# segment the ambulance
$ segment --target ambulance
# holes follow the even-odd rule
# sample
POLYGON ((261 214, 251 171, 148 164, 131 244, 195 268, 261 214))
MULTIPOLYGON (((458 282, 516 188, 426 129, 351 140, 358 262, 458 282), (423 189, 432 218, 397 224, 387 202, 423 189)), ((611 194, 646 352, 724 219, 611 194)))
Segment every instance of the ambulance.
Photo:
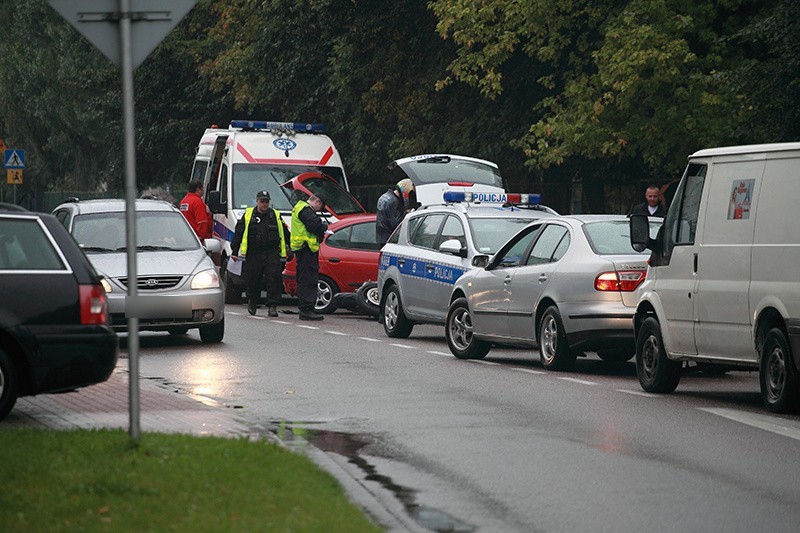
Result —
POLYGON ((349 192, 348 182, 340 154, 325 132, 324 124, 235 120, 226 129, 213 127, 205 130, 197 149, 190 179, 197 179, 203 181, 205 200, 214 217, 214 235, 222 241, 221 272, 226 288, 226 303, 240 303, 245 284, 239 275, 227 272, 227 261, 231 254, 231 244, 237 222, 244 214, 246 208, 254 206, 256 192, 263 190, 270 191, 271 207, 280 210, 286 224, 290 225, 293 197, 299 191, 306 195, 321 194, 327 203, 322 214, 330 223, 347 214, 361 214, 366 211, 349 192))

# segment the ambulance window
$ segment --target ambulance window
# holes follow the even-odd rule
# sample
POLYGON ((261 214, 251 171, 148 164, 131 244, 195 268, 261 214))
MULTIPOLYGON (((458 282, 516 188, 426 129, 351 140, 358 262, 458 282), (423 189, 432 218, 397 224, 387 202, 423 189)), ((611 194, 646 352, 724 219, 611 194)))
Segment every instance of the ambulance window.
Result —
POLYGON ((678 187, 672 204, 669 209, 663 225, 664 231, 664 259, 668 260, 675 245, 689 245, 694 244, 702 192, 707 170, 707 165, 693 163, 688 166, 684 177, 678 187))
POLYGON ((227 176, 228 172, 228 168, 226 164, 223 164, 220 177, 221 181, 220 188, 220 200, 223 202, 227 202, 227 193, 228 185, 227 187, 228 181, 227 176))
POLYGON ((208 162, 206 161, 196 160, 193 168, 191 177, 190 181, 193 180, 198 180, 203 182, 208 166, 208 162))

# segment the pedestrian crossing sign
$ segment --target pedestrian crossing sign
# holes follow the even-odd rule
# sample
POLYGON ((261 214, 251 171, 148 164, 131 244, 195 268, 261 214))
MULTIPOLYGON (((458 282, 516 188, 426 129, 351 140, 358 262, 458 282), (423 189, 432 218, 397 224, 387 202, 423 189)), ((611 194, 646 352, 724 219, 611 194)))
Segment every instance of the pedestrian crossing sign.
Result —
POLYGON ((7 183, 11 185, 21 185, 23 182, 23 169, 7 169, 7 183))
POLYGON ((24 150, 12 149, 6 149, 5 152, 5 167, 8 169, 25 169, 25 164, 24 160, 25 158, 25 154, 24 150))

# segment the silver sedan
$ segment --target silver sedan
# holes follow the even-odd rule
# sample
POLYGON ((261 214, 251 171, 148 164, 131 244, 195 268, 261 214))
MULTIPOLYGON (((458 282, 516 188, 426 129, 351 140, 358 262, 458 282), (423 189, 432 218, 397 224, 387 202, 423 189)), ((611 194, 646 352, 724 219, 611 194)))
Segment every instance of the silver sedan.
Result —
MULTIPOLYGON (((637 253, 630 247, 628 217, 616 215, 576 215, 544 219, 530 224, 508 241, 493 257, 484 255, 473 258, 473 265, 484 267, 470 270, 458 279, 452 290, 446 324, 447 341, 452 353, 459 358, 483 358, 494 344, 538 346, 543 367, 553 370, 568 369, 584 351, 594 351, 605 361, 627 361, 635 354, 632 319, 638 300, 638 287, 646 277, 648 253, 637 253)), ((651 219, 651 233, 655 234, 660 226, 660 219, 651 219)))

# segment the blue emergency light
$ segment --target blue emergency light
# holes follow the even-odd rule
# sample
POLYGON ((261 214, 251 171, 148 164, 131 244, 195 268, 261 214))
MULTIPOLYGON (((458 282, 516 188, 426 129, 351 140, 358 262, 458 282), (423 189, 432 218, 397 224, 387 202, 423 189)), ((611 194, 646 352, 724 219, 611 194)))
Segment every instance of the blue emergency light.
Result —
POLYGON ((541 195, 533 193, 522 194, 516 193, 471 192, 444 191, 443 198, 446 203, 458 203, 462 202, 523 205, 539 205, 541 202, 541 195))
POLYGON ((300 123, 286 122, 264 121, 232 120, 230 124, 231 129, 270 130, 290 130, 295 132, 318 133, 324 133, 326 128, 324 124, 314 123, 300 123))

